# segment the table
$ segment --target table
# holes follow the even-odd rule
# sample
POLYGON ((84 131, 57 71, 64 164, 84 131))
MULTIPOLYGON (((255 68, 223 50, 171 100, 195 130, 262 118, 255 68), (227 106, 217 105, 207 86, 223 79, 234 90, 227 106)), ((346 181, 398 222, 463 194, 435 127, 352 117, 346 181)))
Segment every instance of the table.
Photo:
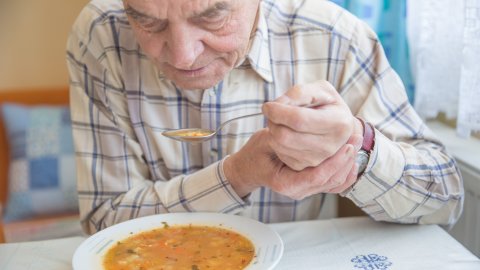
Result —
MULTIPOLYGON (((287 223, 278 223, 269 225, 281 235, 285 245, 285 252, 279 264, 274 270, 348 269, 379 270, 408 269, 436 270, 443 269, 480 269, 480 260, 465 248, 440 227, 435 225, 401 225, 376 222, 366 217, 357 217, 287 223)), ((52 270, 70 270, 72 257, 75 250, 85 238, 81 237, 74 237, 54 240, 20 243, 0 244, 0 270, 27 270, 31 269, 52 270)))

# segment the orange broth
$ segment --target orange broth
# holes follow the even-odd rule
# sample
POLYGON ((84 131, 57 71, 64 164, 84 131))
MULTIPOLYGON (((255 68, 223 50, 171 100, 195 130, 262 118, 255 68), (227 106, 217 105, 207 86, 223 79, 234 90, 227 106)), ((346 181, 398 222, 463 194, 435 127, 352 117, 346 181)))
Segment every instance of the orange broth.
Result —
POLYGON ((207 136, 211 134, 211 132, 209 131, 200 130, 196 130, 194 131, 189 131, 179 132, 175 134, 177 136, 190 137, 207 136))
POLYGON ((164 228, 161 228, 139 233, 120 241, 108 250, 104 258, 103 265, 105 270, 216 270, 238 270, 243 269, 253 260, 255 248, 250 240, 238 233, 223 228, 207 226, 169 226, 165 224, 164 228))

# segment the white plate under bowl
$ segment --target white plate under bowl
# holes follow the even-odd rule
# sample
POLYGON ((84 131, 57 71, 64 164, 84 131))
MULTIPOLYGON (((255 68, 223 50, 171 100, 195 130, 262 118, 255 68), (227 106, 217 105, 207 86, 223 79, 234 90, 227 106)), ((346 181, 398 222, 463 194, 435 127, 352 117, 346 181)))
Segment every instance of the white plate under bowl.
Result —
POLYGON ((168 213, 143 217, 127 221, 114 225, 95 234, 86 239, 76 250, 74 254, 72 264, 74 270, 102 270, 103 257, 110 247, 119 241, 129 237, 133 234, 163 227, 162 222, 166 222, 169 226, 184 225, 217 226, 223 228, 232 230, 241 234, 249 239, 255 245, 255 257, 250 264, 244 269, 253 270, 267 270, 272 269, 279 262, 284 250, 283 243, 279 235, 272 229, 268 226, 255 220, 235 215, 222 214, 216 213, 168 213))

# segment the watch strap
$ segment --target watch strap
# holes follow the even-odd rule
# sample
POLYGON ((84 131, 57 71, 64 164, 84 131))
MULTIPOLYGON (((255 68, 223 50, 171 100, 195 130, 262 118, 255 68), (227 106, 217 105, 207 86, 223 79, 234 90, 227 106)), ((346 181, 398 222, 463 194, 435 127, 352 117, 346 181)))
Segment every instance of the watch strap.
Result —
POLYGON ((369 153, 371 152, 374 146, 375 138, 375 131, 373 126, 371 123, 367 122, 362 119, 357 117, 360 121, 363 127, 363 141, 361 149, 369 153))

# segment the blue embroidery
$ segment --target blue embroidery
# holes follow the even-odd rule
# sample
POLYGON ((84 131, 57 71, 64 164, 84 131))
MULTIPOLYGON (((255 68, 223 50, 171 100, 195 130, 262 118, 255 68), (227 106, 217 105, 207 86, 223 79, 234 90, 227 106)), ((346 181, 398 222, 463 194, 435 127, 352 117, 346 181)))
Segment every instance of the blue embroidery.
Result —
POLYGON ((371 254, 367 255, 359 255, 352 259, 351 260, 354 264, 355 269, 372 270, 387 270, 392 264, 392 263, 388 261, 388 258, 384 256, 380 256, 376 254, 371 254))

